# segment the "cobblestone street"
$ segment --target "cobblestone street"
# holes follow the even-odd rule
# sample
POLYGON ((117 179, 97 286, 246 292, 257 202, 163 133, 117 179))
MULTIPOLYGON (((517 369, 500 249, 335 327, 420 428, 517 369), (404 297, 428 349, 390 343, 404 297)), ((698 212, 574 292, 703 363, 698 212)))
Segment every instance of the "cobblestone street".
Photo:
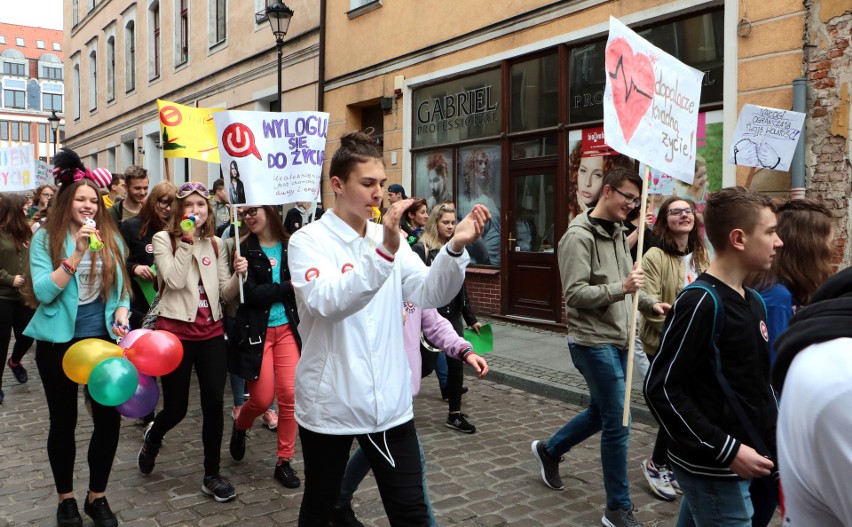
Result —
MULTIPOLYGON (((474 435, 463 435, 444 427, 446 404, 441 402, 434 376, 425 380, 423 390, 416 403, 416 424, 427 454, 430 491, 440 525, 479 526, 599 526, 604 500, 598 453, 598 435, 567 455, 560 471, 567 487, 562 493, 545 488, 538 475, 537 465, 530 453, 530 441, 548 436, 579 411, 579 407, 491 382, 466 378, 470 391, 464 398, 464 410, 478 429, 474 435)), ((246 458, 240 463, 233 462, 227 451, 228 431, 223 444, 222 473, 236 484, 238 498, 222 505, 201 494, 201 423, 196 388, 187 418, 167 436, 152 476, 142 476, 135 465, 143 429, 132 420, 125 420, 108 492, 111 505, 124 526, 229 525, 250 523, 254 527, 270 525, 295 525, 302 491, 284 489, 272 477, 276 435, 257 424, 250 434, 246 458)), ((0 408, 0 432, 2 451, 0 466, 0 525, 55 525, 56 499, 45 448, 48 418, 40 382, 30 354, 25 360, 30 372, 30 383, 18 386, 11 378, 4 382, 6 401, 0 408)), ((638 510, 637 517, 648 526, 672 525, 678 505, 657 500, 650 495, 639 468, 639 461, 649 453, 656 429, 636 422, 632 434, 629 466, 632 494, 638 510)), ((375 484, 370 476, 356 495, 353 508, 365 525, 387 526, 375 484)), ((82 507, 87 477, 85 448, 77 447, 76 496, 82 507)), ((91 431, 91 423, 80 397, 79 446, 91 431)), ((294 468, 301 473, 302 465, 298 445, 294 468)), ((226 416, 226 430, 230 428, 231 418, 226 416)), ((93 525, 84 515, 85 526, 93 525)))

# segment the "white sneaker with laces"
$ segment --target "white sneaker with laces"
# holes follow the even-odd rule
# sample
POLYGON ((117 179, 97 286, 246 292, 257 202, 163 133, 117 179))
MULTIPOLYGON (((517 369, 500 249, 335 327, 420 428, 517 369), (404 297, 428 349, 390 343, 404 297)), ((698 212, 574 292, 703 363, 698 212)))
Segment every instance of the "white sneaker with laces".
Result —
POLYGON ((669 470, 664 466, 656 467, 650 457, 640 463, 643 473, 650 486, 653 493, 657 496, 668 501, 672 501, 676 499, 677 495, 670 482, 669 470))

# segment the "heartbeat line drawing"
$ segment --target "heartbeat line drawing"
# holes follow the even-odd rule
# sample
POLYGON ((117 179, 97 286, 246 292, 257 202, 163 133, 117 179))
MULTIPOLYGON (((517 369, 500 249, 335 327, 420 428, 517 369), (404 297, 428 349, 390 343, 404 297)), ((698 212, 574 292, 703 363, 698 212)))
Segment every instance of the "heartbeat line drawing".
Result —
POLYGON ((627 84, 627 76, 624 72, 623 60, 623 56, 621 56, 616 64, 615 71, 608 73, 611 79, 617 80, 619 72, 621 72, 624 86, 624 90, 626 90, 624 101, 627 102, 634 91, 651 100, 652 95, 646 93, 635 84, 631 76, 629 87, 627 84))

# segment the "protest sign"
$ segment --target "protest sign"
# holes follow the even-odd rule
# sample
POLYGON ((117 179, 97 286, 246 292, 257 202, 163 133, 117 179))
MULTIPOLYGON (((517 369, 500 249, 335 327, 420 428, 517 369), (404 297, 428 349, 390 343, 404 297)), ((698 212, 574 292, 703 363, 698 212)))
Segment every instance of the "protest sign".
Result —
POLYGON ((796 112, 745 104, 741 112, 735 129, 731 147, 729 162, 735 165, 789 171, 795 148, 803 129, 805 114, 796 112))
POLYGON ((0 148, 0 191, 6 192, 15 191, 23 191, 36 188, 36 167, 34 153, 34 147, 31 143, 26 145, 0 148))
POLYGON ((610 30, 605 53, 606 85, 604 96, 604 131, 608 145, 617 151, 634 158, 687 183, 693 182, 696 151, 696 133, 703 73, 682 63, 639 36, 615 18, 610 17, 610 30))
POLYGON ((233 204, 260 205, 272 205, 316 200, 319 191, 328 125, 329 114, 320 112, 289 112, 285 113, 238 111, 225 111, 214 114, 216 133, 219 142, 221 167, 233 204))
POLYGON ((220 162, 215 129, 212 115, 217 112, 222 112, 224 108, 197 108, 157 99, 157 105, 161 128, 163 154, 164 158, 191 158, 214 163, 220 162))
POLYGON ((34 188, 44 184, 52 183, 51 178, 53 177, 49 172, 53 169, 53 165, 49 165, 45 162, 40 160, 36 160, 35 163, 36 178, 36 182, 34 188))

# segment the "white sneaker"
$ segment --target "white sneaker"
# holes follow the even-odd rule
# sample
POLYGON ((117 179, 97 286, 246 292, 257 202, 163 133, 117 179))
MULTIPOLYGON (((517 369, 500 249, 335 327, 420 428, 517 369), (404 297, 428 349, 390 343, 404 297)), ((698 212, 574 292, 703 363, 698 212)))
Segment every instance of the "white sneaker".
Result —
POLYGON ((643 473, 650 486, 653 493, 657 496, 668 501, 672 501, 676 499, 677 495, 670 482, 669 470, 664 466, 656 467, 650 457, 640 463, 643 473))

